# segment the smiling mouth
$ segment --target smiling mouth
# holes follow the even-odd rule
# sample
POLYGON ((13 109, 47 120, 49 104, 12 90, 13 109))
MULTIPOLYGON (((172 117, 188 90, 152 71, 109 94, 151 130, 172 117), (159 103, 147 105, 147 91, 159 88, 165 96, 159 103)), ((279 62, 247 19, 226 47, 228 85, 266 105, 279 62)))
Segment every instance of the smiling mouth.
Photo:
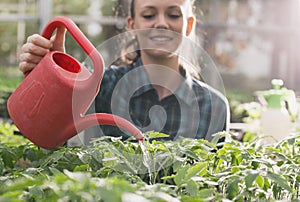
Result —
POLYGON ((150 37, 150 38, 152 41, 163 42, 171 41, 173 39, 171 37, 165 36, 153 36, 155 37, 150 37))

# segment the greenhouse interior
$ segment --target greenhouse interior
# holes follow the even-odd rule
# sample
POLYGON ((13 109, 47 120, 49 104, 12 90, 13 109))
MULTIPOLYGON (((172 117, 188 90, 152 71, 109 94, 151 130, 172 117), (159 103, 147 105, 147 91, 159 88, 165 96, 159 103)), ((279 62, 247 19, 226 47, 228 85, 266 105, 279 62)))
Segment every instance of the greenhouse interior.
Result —
POLYGON ((106 0, 68 0, 1 0, 0 9, 0 201, 54 201, 153 202, 252 201, 300 201, 300 56, 300 0, 106 0), (62 34, 61 27, 66 29, 62 34))

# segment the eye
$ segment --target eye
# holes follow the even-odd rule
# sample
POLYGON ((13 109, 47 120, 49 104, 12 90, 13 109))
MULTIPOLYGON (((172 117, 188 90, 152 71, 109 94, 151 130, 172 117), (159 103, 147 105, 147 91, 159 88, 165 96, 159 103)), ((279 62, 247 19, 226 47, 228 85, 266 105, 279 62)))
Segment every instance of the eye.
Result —
POLYGON ((173 7, 168 8, 167 13, 168 17, 172 19, 177 19, 182 17, 182 12, 180 8, 176 6, 171 6, 173 7))
POLYGON ((173 19, 176 19, 181 17, 181 15, 179 14, 169 14, 169 17, 173 19))
POLYGON ((146 19, 150 19, 154 17, 156 15, 152 14, 148 14, 146 15, 142 15, 142 17, 146 19))

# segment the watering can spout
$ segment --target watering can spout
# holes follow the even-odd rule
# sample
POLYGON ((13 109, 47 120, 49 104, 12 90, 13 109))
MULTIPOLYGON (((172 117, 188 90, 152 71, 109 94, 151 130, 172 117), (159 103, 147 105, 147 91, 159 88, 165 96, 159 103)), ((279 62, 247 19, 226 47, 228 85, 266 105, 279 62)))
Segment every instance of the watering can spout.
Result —
POLYGON ((73 137, 84 130, 93 126, 100 125, 109 125, 116 126, 128 132, 139 142, 143 142, 144 140, 144 136, 142 132, 136 127, 128 121, 127 120, 120 117, 112 114, 102 113, 97 113, 95 114, 89 114, 78 118, 71 124, 67 126, 62 130, 60 135, 53 139, 53 137, 49 136, 45 137, 43 141, 32 140, 34 143, 43 148, 48 149, 52 149, 58 146, 62 146, 66 141, 67 140, 73 137))
POLYGON ((103 113, 97 113, 95 114, 89 114, 82 117, 78 119, 75 124, 76 130, 77 131, 82 131, 90 127, 97 125, 109 125, 116 126, 128 132, 139 142, 144 140, 144 136, 140 130, 124 118, 111 114, 103 113))

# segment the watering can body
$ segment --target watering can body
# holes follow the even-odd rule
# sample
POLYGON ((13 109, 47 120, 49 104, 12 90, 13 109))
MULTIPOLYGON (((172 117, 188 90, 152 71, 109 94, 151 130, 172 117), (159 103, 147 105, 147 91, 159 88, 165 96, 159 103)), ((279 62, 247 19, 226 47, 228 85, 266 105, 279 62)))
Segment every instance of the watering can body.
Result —
POLYGON ((34 143, 39 146, 46 149, 52 149, 63 144, 66 141, 83 130, 94 125, 101 124, 108 124, 118 126, 128 131, 139 140, 143 140, 143 135, 135 126, 120 117, 114 115, 101 113, 84 115, 98 92, 101 81, 104 71, 104 66, 102 57, 89 41, 85 37, 75 24, 69 19, 65 17, 59 16, 50 21, 41 35, 49 39, 57 26, 64 26, 71 34, 91 59, 94 65, 94 72, 92 74, 74 58, 67 54, 56 51, 52 51, 45 55, 38 65, 27 75, 19 86, 8 99, 8 111, 12 120, 19 129, 21 133, 34 143))
POLYGON ((261 116, 261 130, 262 134, 266 136, 264 142, 268 144, 280 141, 285 138, 292 133, 293 127, 293 118, 298 111, 297 106, 295 93, 291 90, 285 88, 281 88, 283 81, 278 79, 272 79, 273 89, 265 91, 258 91, 257 95, 264 107, 261 116))

